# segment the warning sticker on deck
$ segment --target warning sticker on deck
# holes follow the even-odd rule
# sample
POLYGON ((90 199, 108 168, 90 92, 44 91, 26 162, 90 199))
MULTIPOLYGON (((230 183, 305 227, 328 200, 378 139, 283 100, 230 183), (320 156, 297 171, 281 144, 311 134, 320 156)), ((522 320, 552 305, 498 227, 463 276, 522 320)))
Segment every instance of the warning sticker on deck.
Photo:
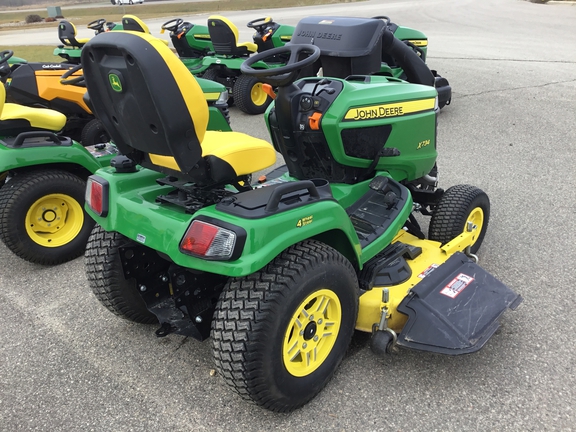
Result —
POLYGON ((437 268, 439 267, 439 265, 434 263, 433 263, 426 269, 420 273, 417 277, 421 279, 425 278, 427 276, 433 271, 437 268))
POLYGON ((452 281, 441 290, 440 289, 440 293, 451 298, 455 298, 475 279, 472 277, 461 273, 452 280, 452 281))

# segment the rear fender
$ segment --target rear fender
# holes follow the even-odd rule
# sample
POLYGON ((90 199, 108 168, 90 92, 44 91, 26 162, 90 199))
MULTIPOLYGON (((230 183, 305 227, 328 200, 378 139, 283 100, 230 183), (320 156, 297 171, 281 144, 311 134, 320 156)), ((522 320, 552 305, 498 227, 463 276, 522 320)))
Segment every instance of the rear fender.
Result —
POLYGON ((54 145, 42 147, 14 148, 6 147, 0 139, 0 172, 4 172, 27 168, 50 165, 65 164, 79 166, 92 173, 101 168, 108 165, 110 160, 113 155, 95 156, 88 150, 75 142, 70 146, 62 146, 54 145))
POLYGON ((174 263, 187 268, 234 277, 246 276, 261 269, 287 248, 306 239, 334 239, 332 246, 337 248, 355 264, 361 261, 362 253, 356 233, 345 211, 336 201, 324 200, 261 218, 253 219, 244 218, 217 210, 214 205, 202 209, 193 214, 187 214, 181 208, 168 204, 156 203, 156 197, 169 191, 168 187, 159 186, 155 181, 161 174, 141 168, 136 173, 126 174, 115 173, 111 167, 97 171, 96 175, 108 182, 110 208, 106 217, 100 217, 87 206, 86 211, 107 231, 116 231, 169 257, 174 263), (214 225, 239 227, 238 231, 245 233, 244 245, 238 258, 232 261, 213 261, 184 254, 178 249, 182 239, 193 220, 201 217, 214 225))

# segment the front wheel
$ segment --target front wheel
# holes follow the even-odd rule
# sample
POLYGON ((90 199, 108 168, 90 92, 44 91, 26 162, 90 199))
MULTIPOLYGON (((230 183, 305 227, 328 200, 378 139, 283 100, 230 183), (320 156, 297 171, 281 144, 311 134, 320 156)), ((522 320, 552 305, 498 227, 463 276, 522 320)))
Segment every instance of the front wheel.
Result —
POLYGON ((89 285, 97 299, 111 312, 118 316, 131 321, 141 323, 156 323, 158 318, 148 310, 144 301, 138 291, 135 279, 125 279, 122 266, 120 252, 121 247, 130 243, 128 239, 115 232, 106 232, 97 224, 92 231, 86 247, 85 258, 86 273, 89 285))
POLYGON ((358 308, 358 284, 356 274, 350 262, 338 252, 325 244, 310 240, 296 244, 286 250, 261 271, 243 278, 231 279, 222 292, 214 314, 211 336, 216 368, 230 386, 243 397, 275 412, 289 412, 305 404, 321 391, 332 376, 345 354, 354 330, 358 308))
POLYGON ((40 170, 15 175, 0 190, 0 238, 13 253, 30 262, 46 265, 53 265, 68 261, 81 255, 84 251, 86 243, 94 222, 83 210, 84 203, 85 181, 75 175, 65 171, 55 170, 40 170))
POLYGON ((443 244, 447 243, 470 228, 474 230, 473 242, 470 249, 471 253, 476 253, 480 247, 485 235, 488 224, 490 212, 490 203, 487 194, 477 187, 469 185, 457 185, 447 189, 440 201, 434 210, 430 223, 429 230, 429 239, 441 242, 443 244))
POLYGON ((110 141, 110 137, 108 133, 105 129, 103 123, 98 119, 92 119, 86 124, 82 130, 81 135, 81 142, 83 146, 90 146, 102 143, 106 143, 110 141))
POLYGON ((263 89, 263 83, 257 79, 257 78, 242 74, 237 78, 232 91, 235 104, 240 110, 248 114, 263 114, 272 101, 272 99, 263 89))

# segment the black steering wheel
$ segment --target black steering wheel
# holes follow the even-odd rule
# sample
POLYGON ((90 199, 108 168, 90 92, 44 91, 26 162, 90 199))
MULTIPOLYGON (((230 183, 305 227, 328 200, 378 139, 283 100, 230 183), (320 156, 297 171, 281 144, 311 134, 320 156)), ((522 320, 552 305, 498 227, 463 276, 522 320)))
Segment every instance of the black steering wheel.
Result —
POLYGON ((275 22, 269 17, 262 17, 264 18, 259 18, 251 21, 247 23, 247 27, 255 30, 260 33, 263 33, 266 27, 267 27, 275 22))
POLYGON ((0 64, 7 63, 8 60, 13 56, 14 52, 11 50, 5 50, 1 52, 0 53, 0 64))
POLYGON ((240 69, 243 74, 256 77, 262 81, 276 87, 286 86, 294 81, 299 71, 305 67, 311 65, 320 57, 321 51, 317 46, 308 44, 288 44, 284 46, 264 51, 249 57, 242 63, 240 69), (251 68, 254 64, 269 57, 289 54, 289 58, 286 65, 267 69, 257 69, 251 68))
MULTIPOLYGON (((11 50, 5 50, 0 52, 0 77, 5 77, 10 75, 11 71, 10 64, 9 66, 8 61, 13 55, 15 53, 11 50)), ((3 84, 1 83, 0 83, 1 86, 3 84)))
POLYGON ((63 85, 74 85, 80 87, 86 87, 85 78, 84 80, 84 75, 68 79, 71 75, 78 71, 82 69, 82 65, 80 64, 70 69, 61 76, 60 83, 63 85))
POLYGON ((101 18, 91 22, 87 25, 87 29, 88 28, 95 31, 96 33, 97 34, 103 32, 104 26, 106 22, 106 19, 101 18))
POLYGON ((164 30, 167 30, 171 32, 176 32, 177 30, 184 21, 180 18, 175 18, 164 23, 161 28, 164 30))
POLYGON ((387 28, 390 25, 391 21, 389 17, 385 16, 375 16, 371 18, 374 19, 380 19, 384 21, 387 28))

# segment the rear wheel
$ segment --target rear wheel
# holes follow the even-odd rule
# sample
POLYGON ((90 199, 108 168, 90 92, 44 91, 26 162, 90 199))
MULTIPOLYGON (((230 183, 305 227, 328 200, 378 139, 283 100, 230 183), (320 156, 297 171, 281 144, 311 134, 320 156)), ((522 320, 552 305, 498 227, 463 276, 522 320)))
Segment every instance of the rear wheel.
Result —
POLYGON ((350 262, 335 250, 324 244, 314 241, 304 241, 289 248, 261 271, 243 278, 231 279, 222 292, 213 318, 211 335, 216 367, 227 383, 243 397, 273 411, 282 412, 292 411, 308 402, 326 385, 343 358, 352 337, 358 310, 358 284, 356 274, 350 262))
POLYGON ((92 119, 86 124, 82 130, 81 135, 81 142, 83 146, 89 146, 110 141, 110 137, 108 133, 105 129, 101 121, 97 119, 92 119))
POLYGON ((447 243, 462 233, 470 227, 474 230, 473 242, 471 246, 471 252, 476 253, 480 247, 485 235, 488 224, 490 212, 490 203, 487 194, 477 187, 469 185, 456 185, 446 190, 439 203, 434 210, 430 223, 429 230, 429 238, 443 244, 447 243))
POLYGON ((92 231, 86 247, 85 258, 86 273, 90 287, 98 300, 111 312, 125 319, 140 323, 156 323, 158 318, 148 310, 138 291, 135 279, 126 279, 121 265, 119 248, 123 245, 128 245, 130 241, 117 232, 106 232, 97 224, 92 231))
POLYGON ((236 106, 242 111, 249 114, 263 114, 272 101, 272 99, 262 88, 263 83, 257 79, 257 78, 242 74, 237 78, 233 88, 233 95, 236 106))
POLYGON ((47 265, 54 265, 76 258, 82 254, 94 222, 83 210, 84 203, 85 181, 67 171, 51 170, 45 171, 34 171, 15 175, 0 190, 0 238, 13 253, 30 262, 47 265))

